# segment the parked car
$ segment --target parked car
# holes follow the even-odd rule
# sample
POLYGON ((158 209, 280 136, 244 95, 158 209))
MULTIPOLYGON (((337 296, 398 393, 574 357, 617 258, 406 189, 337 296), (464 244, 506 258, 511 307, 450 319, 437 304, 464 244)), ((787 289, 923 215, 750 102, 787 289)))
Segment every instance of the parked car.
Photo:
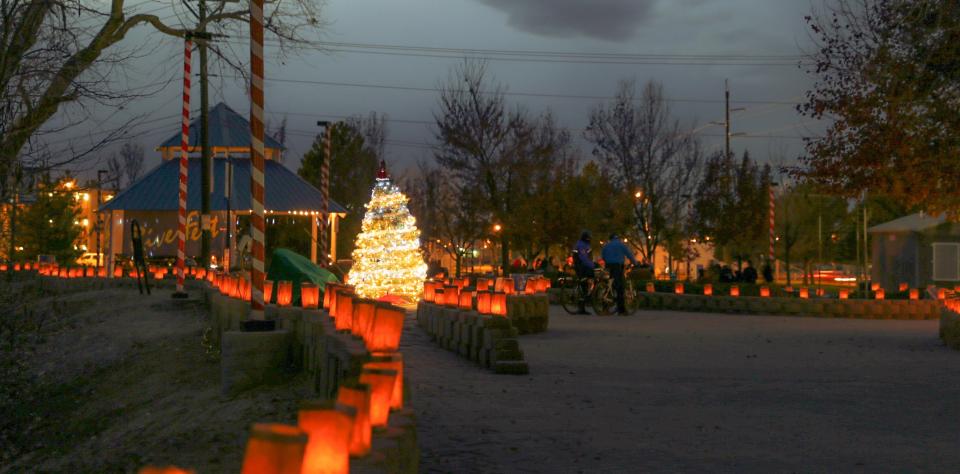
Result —
POLYGON ((94 252, 84 252, 81 256, 77 258, 75 262, 77 265, 88 266, 102 266, 104 263, 104 256, 102 253, 98 254, 94 252))

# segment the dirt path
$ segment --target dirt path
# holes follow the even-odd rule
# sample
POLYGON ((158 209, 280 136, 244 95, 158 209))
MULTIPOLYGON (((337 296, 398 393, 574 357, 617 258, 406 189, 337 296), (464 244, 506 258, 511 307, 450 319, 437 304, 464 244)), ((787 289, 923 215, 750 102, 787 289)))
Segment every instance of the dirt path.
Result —
POLYGON ((300 384, 260 388, 229 399, 219 396, 219 363, 200 342, 207 323, 197 306, 177 309, 170 306, 169 289, 144 298, 132 289, 77 293, 59 299, 69 310, 30 362, 41 378, 43 390, 33 400, 25 400, 21 409, 31 412, 34 420, 26 438, 31 447, 11 465, 0 466, 0 472, 132 472, 146 464, 178 464, 204 473, 239 472, 248 424, 257 420, 293 422, 296 403, 308 393, 300 384))
POLYGON ((549 332, 520 338, 531 371, 529 376, 497 376, 437 347, 410 321, 403 342, 422 452, 422 472, 800 472, 955 472, 960 464, 960 354, 943 348, 936 337, 936 322, 842 320, 647 312, 628 318, 570 316, 553 306, 549 332))

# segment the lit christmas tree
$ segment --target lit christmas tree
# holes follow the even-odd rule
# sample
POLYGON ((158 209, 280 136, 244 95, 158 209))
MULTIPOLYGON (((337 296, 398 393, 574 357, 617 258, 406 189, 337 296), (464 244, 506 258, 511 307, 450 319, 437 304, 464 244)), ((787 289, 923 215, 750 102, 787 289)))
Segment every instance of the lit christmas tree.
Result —
POLYGON ((355 250, 352 255, 354 263, 349 275, 349 282, 354 286, 358 295, 368 298, 380 298, 388 295, 397 296, 412 301, 419 300, 427 268, 420 250, 420 233, 416 226, 415 217, 410 214, 407 205, 408 199, 390 179, 387 174, 385 164, 381 162, 370 202, 366 206, 366 212, 362 222, 362 231, 357 237, 355 250))

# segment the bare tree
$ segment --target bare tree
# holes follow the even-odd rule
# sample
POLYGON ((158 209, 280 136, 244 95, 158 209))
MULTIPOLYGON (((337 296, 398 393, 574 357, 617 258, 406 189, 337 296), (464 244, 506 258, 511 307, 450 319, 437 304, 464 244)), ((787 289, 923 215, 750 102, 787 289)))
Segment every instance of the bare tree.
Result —
POLYGON ((125 175, 127 186, 135 182, 139 177, 143 169, 144 159, 145 155, 143 146, 139 143, 125 142, 121 148, 119 154, 122 159, 123 169, 123 174, 125 175))
POLYGON ((120 158, 114 153, 107 161, 107 173, 106 184, 112 184, 114 189, 118 190, 122 188, 124 171, 123 164, 120 158))
MULTIPOLYGON (((0 177, 7 177, 23 152, 33 150, 36 145, 32 141, 51 120, 67 105, 73 105, 73 122, 53 127, 55 132, 89 117, 89 103, 119 105, 149 93, 151 87, 119 90, 114 80, 128 60, 140 53, 124 39, 131 30, 141 25, 149 25, 158 32, 175 37, 183 37, 193 29, 167 23, 155 14, 134 12, 143 4, 124 0, 97 2, 77 0, 3 0, 0 4, 0 144, 0 177)), ((265 28, 286 44, 306 41, 305 33, 319 25, 317 11, 322 0, 291 0, 267 5, 265 28)), ((245 3, 216 0, 202 26, 215 33, 234 31, 248 19, 249 11, 245 3)), ((69 159, 90 155, 91 150, 72 150, 69 159)))
MULTIPOLYGON (((525 170, 549 165, 558 147, 556 128, 543 126, 550 116, 532 118, 522 109, 507 110, 503 86, 488 79, 485 62, 467 60, 453 70, 446 83, 440 85, 440 110, 435 113, 436 137, 439 143, 435 156, 438 164, 446 170, 458 196, 478 195, 476 203, 489 220, 499 223, 506 223, 511 219, 520 199, 519 193, 526 185, 525 177, 531 176, 525 170)), ((509 266, 510 245, 514 229, 504 224, 499 234, 501 246, 501 263, 504 270, 509 266)))
POLYGON ((451 257, 455 264, 454 275, 460 276, 464 257, 473 250, 478 242, 484 237, 483 232, 485 225, 478 206, 462 204, 467 202, 475 203, 476 196, 464 196, 460 194, 443 169, 431 167, 422 161, 418 166, 418 178, 408 180, 411 193, 411 208, 418 220, 424 244, 428 249, 439 249, 451 257))
POLYGON ((385 149, 387 133, 388 133, 386 122, 387 118, 386 115, 371 111, 366 117, 358 115, 347 119, 348 124, 355 129, 360 131, 364 139, 364 148, 379 159, 385 159, 385 149))
POLYGON ((608 104, 600 105, 593 110, 585 136, 594 146, 593 153, 606 173, 610 176, 615 192, 634 195, 633 210, 638 238, 630 240, 638 249, 643 260, 653 263, 656 249, 668 240, 675 226, 681 225, 689 214, 689 208, 702 160, 702 152, 696 138, 682 127, 679 121, 672 119, 669 108, 664 98, 661 84, 649 81, 638 98, 636 81, 621 81, 616 97, 608 104))
MULTIPOLYGON (((287 137, 287 117, 285 114, 276 130, 273 128, 271 119, 267 119, 265 126, 266 133, 271 136, 284 148, 285 148, 287 137)), ((285 158, 285 153, 280 153, 277 158, 278 162, 283 162, 285 158)))

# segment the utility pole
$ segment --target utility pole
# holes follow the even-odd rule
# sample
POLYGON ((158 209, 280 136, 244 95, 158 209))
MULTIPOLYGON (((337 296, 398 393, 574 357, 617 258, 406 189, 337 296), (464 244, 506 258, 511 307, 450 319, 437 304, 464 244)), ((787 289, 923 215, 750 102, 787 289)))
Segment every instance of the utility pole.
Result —
POLYGON ((872 277, 869 274, 869 256, 868 235, 867 231, 868 227, 867 196, 865 191, 863 202, 863 241, 864 271, 864 292, 866 293, 870 288, 868 283, 872 277))
POLYGON ((822 249, 822 197, 818 197, 818 257, 817 280, 818 290, 822 283, 822 268, 823 264, 822 249))
POLYGON ((103 263, 102 250, 101 245, 103 220, 99 210, 102 201, 101 192, 103 185, 103 181, 102 176, 109 172, 106 170, 97 170, 97 196, 96 200, 97 216, 96 226, 97 240, 96 245, 97 263, 96 265, 98 278, 100 274, 100 269, 103 263))
POLYGON ((709 123, 716 125, 723 125, 725 129, 724 137, 725 143, 725 157, 728 158, 731 156, 731 145, 730 141, 731 137, 740 136, 744 136, 746 133, 732 133, 730 116, 732 111, 733 112, 743 111, 747 109, 741 107, 735 108, 730 108, 730 97, 729 80, 725 78, 725 86, 724 90, 725 102, 725 111, 724 109, 725 118, 723 122, 718 122, 714 121, 709 123))
POLYGON ((730 146, 730 97, 729 80, 725 78, 725 118, 724 122, 725 126, 725 157, 729 158, 731 153, 730 146))
POLYGON ((200 65, 200 135, 201 157, 201 239, 200 260, 199 265, 208 269, 209 265, 211 246, 211 225, 210 210, 212 171, 212 163, 208 131, 209 127, 208 116, 209 103, 208 90, 207 52, 206 17, 206 0, 199 0, 198 14, 199 24, 197 33, 200 65))

